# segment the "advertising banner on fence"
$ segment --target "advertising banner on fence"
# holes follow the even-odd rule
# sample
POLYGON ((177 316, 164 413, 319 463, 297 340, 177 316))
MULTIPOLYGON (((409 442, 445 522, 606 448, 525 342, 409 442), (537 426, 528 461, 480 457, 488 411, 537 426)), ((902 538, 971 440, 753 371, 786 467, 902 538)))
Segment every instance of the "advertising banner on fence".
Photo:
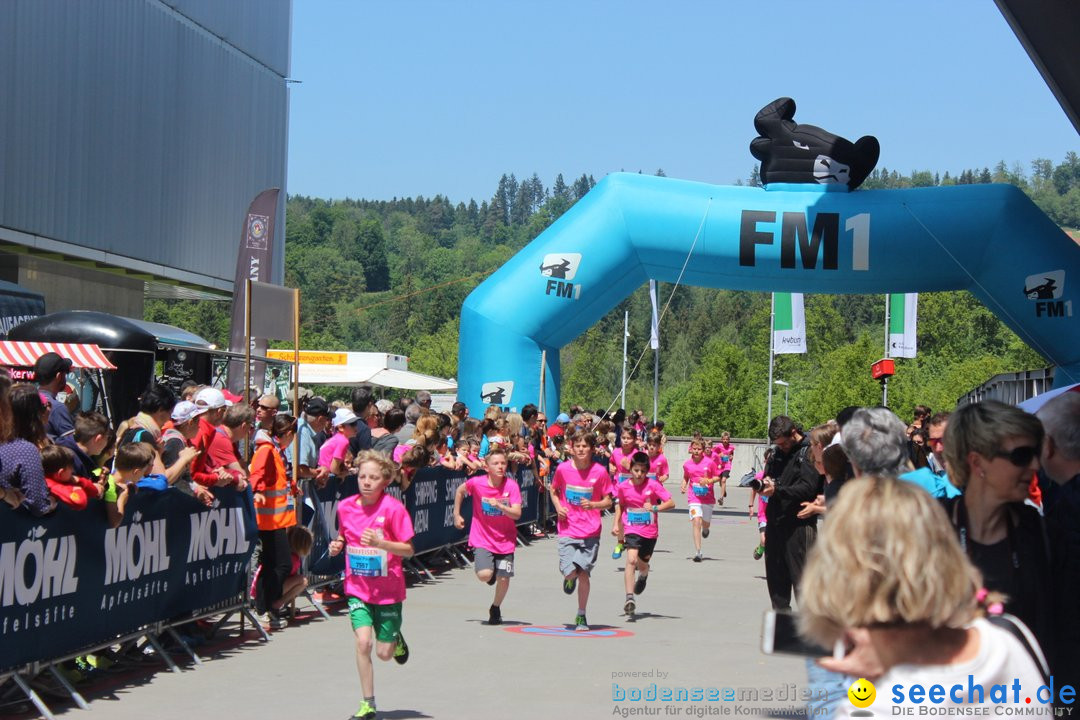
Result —
POLYGON ((50 516, 40 518, 4 507, 0 511, 0 671, 34 661, 56 658, 101 643, 159 621, 185 617, 232 602, 245 590, 248 565, 257 537, 250 494, 217 487, 212 509, 177 491, 140 491, 130 499, 123 524, 116 528, 108 528, 103 504, 93 500, 85 511, 75 511, 63 506, 50 516))

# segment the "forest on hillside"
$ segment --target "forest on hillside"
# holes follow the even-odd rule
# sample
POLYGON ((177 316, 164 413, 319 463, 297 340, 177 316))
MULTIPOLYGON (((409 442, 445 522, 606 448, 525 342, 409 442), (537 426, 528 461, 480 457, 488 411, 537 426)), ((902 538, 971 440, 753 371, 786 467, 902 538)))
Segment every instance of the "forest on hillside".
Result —
MULTIPOLYGON (((547 188, 536 174, 523 180, 503 174, 489 200, 454 203, 443 195, 377 201, 290 196, 286 204, 285 284, 301 288, 301 344, 304 349, 379 351, 408 355, 413 370, 443 377, 457 376, 458 314, 467 294, 595 186, 594 177, 584 174, 568 184, 560 173, 547 188)), ((661 325, 659 414, 673 434, 732 432, 735 436, 761 436, 766 424, 770 294, 706 289, 660 283, 658 295, 661 306, 671 301, 661 325)), ((1047 363, 967 292, 940 292, 919 295, 918 358, 897 360, 897 376, 890 382, 889 405, 905 418, 917 402, 947 411, 964 393, 998 373, 1045 367, 1047 363)), ((776 356, 776 377, 790 383, 790 414, 807 427, 831 416, 844 405, 881 403, 880 385, 869 377, 868 367, 884 353, 884 295, 808 295, 806 299, 808 354, 776 356)), ((650 309, 646 285, 641 287, 562 351, 562 403, 605 409, 613 404, 620 389, 624 311, 630 311, 629 352, 631 367, 648 345, 650 309)), ((1033 160, 1029 171, 1000 162, 994 168, 966 169, 957 174, 919 171, 905 175, 881 167, 862 185, 866 189, 922 187, 996 182, 1017 185, 1062 228, 1080 228, 1080 157, 1070 152, 1059 165, 1045 159, 1033 160)), ((228 344, 228 303, 147 301, 145 318, 189 329, 222 346, 228 344)), ((626 406, 652 411, 653 361, 648 351, 628 385, 626 406)), ((758 185, 757 168, 736 185, 758 185)), ((783 408, 783 393, 774 398, 774 412, 783 408)))

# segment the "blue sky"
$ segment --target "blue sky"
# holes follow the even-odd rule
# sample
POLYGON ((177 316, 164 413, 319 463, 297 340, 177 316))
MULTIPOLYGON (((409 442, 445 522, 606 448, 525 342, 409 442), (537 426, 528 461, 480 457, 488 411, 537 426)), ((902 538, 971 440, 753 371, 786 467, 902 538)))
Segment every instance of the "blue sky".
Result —
POLYGON ((876 135, 883 146, 878 168, 959 172, 966 168, 1021 163, 1026 171, 1039 156, 1059 163, 1068 151, 1080 149, 1080 139, 995 5, 988 0, 881 2, 812 2, 562 1, 464 0, 455 2, 296 0, 293 11, 292 77, 303 82, 291 86, 288 191, 317 197, 385 199, 442 193, 455 202, 491 198, 501 173, 515 173, 519 180, 537 173, 548 188, 559 171, 569 181, 585 172, 599 179, 608 172, 664 169, 668 176, 721 184, 747 178, 755 162, 748 152, 756 111, 776 97, 792 96, 799 106, 794 120, 817 125, 853 140, 864 134, 876 135))

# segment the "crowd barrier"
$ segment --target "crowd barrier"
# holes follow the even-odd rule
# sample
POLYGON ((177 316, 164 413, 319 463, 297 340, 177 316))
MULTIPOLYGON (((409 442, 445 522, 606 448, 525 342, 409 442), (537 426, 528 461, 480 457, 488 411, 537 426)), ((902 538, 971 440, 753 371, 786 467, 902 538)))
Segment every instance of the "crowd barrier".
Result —
POLYGON ((80 650, 101 647, 124 635, 163 621, 179 621, 242 603, 257 532, 250 492, 239 493, 227 488, 216 488, 214 505, 210 509, 189 496, 176 492, 140 491, 131 497, 123 524, 109 529, 103 502, 94 500, 81 512, 62 506, 53 514, 39 519, 22 510, 0 509, 0 671, 71 655, 80 650))
MULTIPOLYGON (((10 676, 48 718, 52 714, 18 675, 21 668, 47 666, 82 707, 82 698, 55 670, 59 661, 114 645, 122 639, 145 635, 173 670, 178 668, 157 643, 157 635, 178 625, 211 613, 244 612, 250 619, 249 594, 251 560, 258 538, 251 492, 214 487, 215 500, 211 508, 177 491, 139 491, 130 498, 123 522, 116 529, 108 526, 103 501, 91 500, 86 510, 76 511, 62 505, 53 514, 38 518, 22 510, 0 507, 0 680, 10 676)), ((393 485, 386 491, 404 502, 413 520, 415 555, 422 559, 412 567, 423 573, 422 556, 466 543, 473 504, 468 499, 461 505, 467 528, 461 531, 453 526, 453 496, 468 475, 442 467, 418 469, 407 492, 393 485)), ((358 493, 357 478, 331 478, 322 489, 306 481, 300 504, 302 522, 313 530, 316 539, 305 566, 311 589, 341 580, 343 556, 328 557, 328 543, 338 534, 336 504, 358 493)), ((512 473, 522 490, 522 515, 516 525, 527 526, 540 521, 541 495, 533 467, 522 467, 512 473)), ((325 616, 322 605, 312 603, 325 616)))

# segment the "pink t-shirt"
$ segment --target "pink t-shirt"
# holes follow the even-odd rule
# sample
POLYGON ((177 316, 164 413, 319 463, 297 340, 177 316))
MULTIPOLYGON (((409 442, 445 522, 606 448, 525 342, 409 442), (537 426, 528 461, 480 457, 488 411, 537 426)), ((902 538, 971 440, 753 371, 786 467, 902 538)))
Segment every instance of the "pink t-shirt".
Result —
POLYGON ((402 602, 405 598, 405 583, 401 557, 381 549, 361 545, 362 532, 369 527, 381 533, 384 539, 397 542, 410 541, 414 535, 412 522, 404 504, 384 492, 377 502, 369 506, 363 506, 359 495, 348 498, 338 504, 338 525, 346 544, 345 586, 347 594, 374 605, 384 605, 402 602))
POLYGON ((731 443, 725 445, 721 443, 717 443, 712 448, 712 458, 721 472, 730 471, 732 466, 732 460, 735 448, 731 443))
POLYGON ((505 505, 521 504, 520 488, 514 479, 507 477, 500 487, 492 487, 489 481, 489 476, 485 474, 472 477, 466 481, 466 493, 472 497, 473 514, 470 528, 469 545, 475 548, 484 548, 495 554, 506 554, 515 552, 517 534, 515 521, 488 503, 488 499, 497 499, 505 505))
POLYGON ((334 435, 324 442, 319 451, 319 466, 330 469, 332 464, 332 460, 336 458, 344 462, 348 450, 349 440, 345 435, 339 432, 334 435))
POLYGON ((552 484, 552 488, 567 511, 567 518, 558 520, 558 534, 562 537, 581 538, 598 537, 601 531, 601 511, 594 509, 585 510, 580 507, 582 500, 601 501, 612 492, 611 480, 606 469, 601 465, 594 463, 586 470, 577 470, 572 461, 561 463, 557 468, 552 484))
POLYGON ((614 492, 619 504, 625 534, 637 535, 644 538, 656 538, 658 534, 658 514, 642 508, 647 504, 652 506, 671 499, 671 495, 663 485, 654 479, 648 478, 639 486, 629 480, 616 486, 614 492))
POLYGON ((670 474, 668 461, 662 453, 653 458, 650 459, 650 469, 649 474, 659 480, 660 478, 669 476, 670 474))
POLYGON ((624 453, 621 445, 613 450, 611 454, 611 463, 615 468, 615 474, 630 473, 629 462, 627 462, 627 467, 623 467, 622 462, 623 458, 630 458, 638 451, 636 447, 631 449, 630 453, 624 453))
POLYGON ((712 504, 716 500, 712 484, 702 485, 697 482, 701 478, 714 478, 719 476, 719 470, 711 458, 704 455, 699 463, 695 463, 692 458, 684 462, 684 478, 688 479, 690 483, 687 488, 687 504, 712 504))

